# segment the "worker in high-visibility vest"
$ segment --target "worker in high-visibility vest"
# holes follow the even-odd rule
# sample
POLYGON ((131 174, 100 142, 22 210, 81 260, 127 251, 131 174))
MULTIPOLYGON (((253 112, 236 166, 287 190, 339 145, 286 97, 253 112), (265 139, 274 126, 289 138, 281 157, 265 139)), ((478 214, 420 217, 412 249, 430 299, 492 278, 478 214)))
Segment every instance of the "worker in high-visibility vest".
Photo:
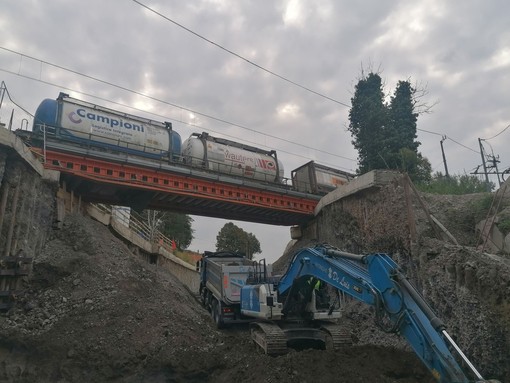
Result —
POLYGON ((315 292, 316 302, 316 306, 321 306, 328 305, 328 297, 325 289, 326 285, 325 283, 324 283, 319 279, 312 277, 308 280, 308 284, 313 288, 311 289, 315 292))
POLYGON ((312 277, 308 280, 308 284, 311 286, 313 286, 313 289, 317 291, 320 289, 322 284, 320 279, 317 279, 313 277, 312 277), (315 284, 314 282, 315 280, 315 284))

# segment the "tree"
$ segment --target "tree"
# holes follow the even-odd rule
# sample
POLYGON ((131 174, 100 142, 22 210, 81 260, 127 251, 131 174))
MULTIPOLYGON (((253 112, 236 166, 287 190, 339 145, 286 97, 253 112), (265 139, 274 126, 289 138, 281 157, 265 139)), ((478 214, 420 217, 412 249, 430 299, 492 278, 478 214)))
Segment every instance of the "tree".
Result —
POLYGON ((261 253, 260 243, 254 234, 245 232, 244 230, 235 225, 231 222, 224 225, 217 235, 216 250, 219 251, 230 251, 243 253, 250 259, 252 259, 254 254, 261 253))
MULTIPOLYGON (((376 169, 392 169, 407 172, 413 181, 425 181, 430 179, 431 169, 430 162, 417 151, 420 144, 417 140, 417 119, 419 114, 416 110, 417 101, 424 92, 418 93, 409 81, 399 81, 394 93, 391 97, 388 105, 384 101, 385 97, 381 78, 378 74, 370 73, 365 77, 361 78, 355 88, 354 96, 351 100, 352 106, 349 114, 350 122, 348 130, 354 138, 352 142, 359 154, 359 164, 358 173, 361 174, 376 169)), ((421 108, 426 104, 420 104, 421 108)), ((428 112, 429 108, 423 111, 428 112)))
POLYGON ((160 231, 167 237, 174 240, 176 244, 179 249, 186 249, 191 243, 194 237, 193 235, 194 231, 192 228, 192 224, 193 220, 189 215, 178 213, 170 212, 166 212, 162 220, 160 231))
POLYGON ((355 92, 351 102, 352 107, 349 113, 350 123, 348 129, 353 137, 352 143, 358 151, 359 168, 357 173, 362 174, 375 169, 387 168, 381 153, 382 148, 381 144, 384 138, 384 129, 387 123, 388 117, 387 109, 384 103, 384 97, 382 81, 381 77, 377 74, 369 73, 368 76, 361 78, 355 87, 355 92))
POLYGON ((151 239, 157 229, 159 231, 164 235, 170 239, 174 240, 179 249, 186 249, 191 243, 194 237, 193 235, 194 231, 192 228, 193 219, 188 215, 166 211, 148 210, 144 210, 141 215, 143 219, 149 227, 151 239))
POLYGON ((394 169, 403 169, 403 157, 400 149, 406 148, 409 152, 417 154, 417 149, 420 143, 416 141, 416 125, 418 114, 414 112, 412 96, 414 91, 409 81, 399 81, 388 107, 388 115, 389 113, 388 123, 385 129, 385 135, 382 142, 384 149, 384 156, 388 165, 394 169))
POLYGON ((399 153, 400 157, 399 162, 397 169, 407 173, 410 177, 412 181, 419 182, 425 182, 430 181, 431 177, 432 170, 432 166, 427 158, 422 156, 421 153, 413 151, 405 147, 400 149, 399 153))

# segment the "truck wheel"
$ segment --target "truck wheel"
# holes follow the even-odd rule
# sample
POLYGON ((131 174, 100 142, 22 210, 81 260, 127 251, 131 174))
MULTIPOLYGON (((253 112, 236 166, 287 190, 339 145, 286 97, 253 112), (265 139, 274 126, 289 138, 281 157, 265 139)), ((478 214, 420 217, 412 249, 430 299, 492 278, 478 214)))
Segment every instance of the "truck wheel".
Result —
POLYGON ((206 307, 206 290, 204 289, 201 294, 201 302, 204 307, 206 307))
POLYGON ((211 308, 213 299, 209 291, 206 291, 204 295, 205 302, 205 306, 207 310, 211 312, 211 308))
POLYGON ((224 324, 221 311, 221 306, 218 302, 218 301, 214 299, 212 303, 212 307, 211 310, 212 316, 217 328, 220 329, 224 328, 224 324))

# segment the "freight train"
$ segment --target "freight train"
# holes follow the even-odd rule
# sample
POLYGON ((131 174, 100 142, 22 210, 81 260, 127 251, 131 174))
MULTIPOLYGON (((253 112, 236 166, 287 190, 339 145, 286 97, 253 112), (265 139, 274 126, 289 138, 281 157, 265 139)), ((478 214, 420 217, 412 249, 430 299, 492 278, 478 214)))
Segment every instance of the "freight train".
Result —
MULTIPOLYGON (((317 164, 312 161, 291 172, 292 183, 288 186, 284 174, 284 167, 275 150, 266 150, 225 139, 211 136, 207 133, 194 133, 183 142, 179 133, 173 130, 171 122, 160 122, 124 113, 75 99, 61 92, 57 99, 44 99, 36 110, 32 131, 28 135, 33 144, 42 145, 52 144, 61 150, 71 151, 79 146, 95 150, 95 153, 108 152, 140 157, 153 161, 163 161, 179 166, 185 166, 229 176, 282 186, 286 185, 297 191, 314 194, 325 194, 339 185, 349 182, 354 176, 353 174, 317 164)), ((19 133, 27 136, 27 131, 19 133)))

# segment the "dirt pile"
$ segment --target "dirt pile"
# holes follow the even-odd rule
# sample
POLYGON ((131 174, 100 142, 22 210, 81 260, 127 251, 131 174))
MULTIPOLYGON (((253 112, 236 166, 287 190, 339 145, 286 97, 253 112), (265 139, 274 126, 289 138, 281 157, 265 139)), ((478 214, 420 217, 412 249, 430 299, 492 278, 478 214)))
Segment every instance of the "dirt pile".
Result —
POLYGON ((337 352, 307 350, 278 357, 268 357, 257 352, 249 337, 248 328, 237 328, 219 332, 214 328, 208 313, 199 305, 194 296, 169 273, 144 262, 131 253, 126 245, 115 237, 101 224, 78 215, 67 217, 62 230, 54 231, 43 251, 35 260, 32 279, 26 284, 27 293, 12 310, 0 315, 0 382, 228 382, 232 381, 255 382, 379 382, 420 383, 432 382, 431 376, 414 354, 386 347, 364 345, 337 352))

